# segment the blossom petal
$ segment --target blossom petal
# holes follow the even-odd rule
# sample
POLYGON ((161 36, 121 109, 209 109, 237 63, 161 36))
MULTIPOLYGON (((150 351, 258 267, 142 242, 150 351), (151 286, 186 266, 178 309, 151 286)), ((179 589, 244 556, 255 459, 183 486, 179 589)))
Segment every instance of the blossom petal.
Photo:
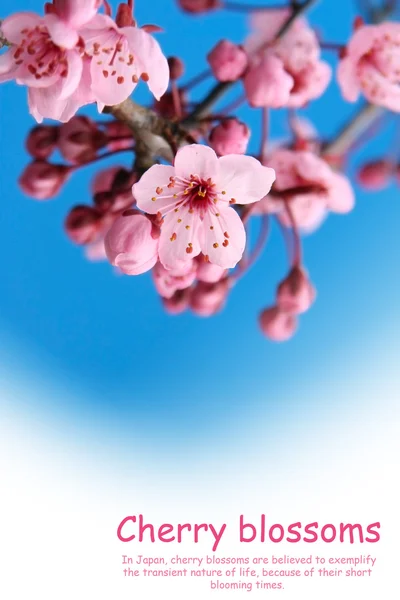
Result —
POLYGON ((128 27, 121 30, 127 38, 130 49, 136 60, 141 71, 147 75, 148 79, 147 83, 150 90, 157 100, 166 92, 169 81, 169 68, 167 60, 154 37, 142 29, 135 27, 128 27))
POLYGON ((60 122, 68 122, 78 111, 81 107, 94 102, 95 101, 93 93, 91 89, 90 60, 85 58, 83 61, 83 66, 82 75, 78 86, 74 93, 70 97, 66 98, 64 106, 59 118, 60 122))
POLYGON ((58 16, 70 25, 71 27, 78 28, 91 20, 95 15, 103 0, 54 0, 53 2, 55 10, 58 16))
POLYGON ((108 23, 107 18, 103 15, 98 15, 92 20, 96 23, 89 23, 83 34, 89 53, 94 55, 91 64, 92 88, 98 102, 102 105, 115 105, 120 103, 130 96, 139 81, 140 69, 125 36, 121 35, 117 29, 111 28, 112 22, 108 23), (104 29, 96 29, 94 25, 99 26, 103 23, 104 29))
POLYGON ((64 80, 58 80, 54 85, 44 88, 39 88, 29 87, 28 94, 28 101, 30 112, 38 122, 42 122, 43 118, 47 118, 63 122, 67 122, 77 111, 82 106, 92 101, 90 88, 88 89, 87 74, 86 77, 80 77, 77 89, 69 96, 64 97, 63 90, 64 80))
POLYGON ((173 269, 180 268, 189 260, 200 254, 201 249, 199 237, 200 221, 197 214, 185 207, 181 207, 178 212, 172 211, 167 215, 161 228, 161 233, 159 245, 159 257, 161 262, 166 269, 173 269))
POLYGON ((36 27, 42 20, 39 16, 34 13, 28 12, 19 12, 3 20, 1 24, 1 29, 4 36, 10 43, 18 45, 26 35, 26 30, 36 27))
POLYGON ((13 79, 18 68, 13 57, 13 50, 9 50, 0 55, 0 82, 4 82, 13 79))
POLYGON ((178 176, 186 178, 193 174, 205 179, 211 178, 213 179, 217 177, 219 170, 219 162, 216 153, 210 147, 197 144, 194 144, 185 146, 179 150, 175 158, 174 165, 178 176))
POLYGON ((219 212, 208 211, 202 223, 201 250, 211 263, 215 264, 225 269, 235 267, 242 257, 246 242, 246 232, 242 220, 236 211, 230 207, 226 207, 219 212))
POLYGON ((268 194, 275 180, 275 171, 271 168, 263 166, 258 160, 250 156, 232 155, 226 155, 219 159, 220 172, 219 181, 219 185, 222 190, 226 192, 226 198, 228 201, 240 204, 247 204, 259 201, 268 194))
POLYGON ((337 78, 343 97, 350 102, 356 102, 360 93, 360 83, 357 74, 357 65, 349 58, 344 58, 339 64, 337 70, 337 78))
POLYGON ((68 52, 66 57, 68 65, 68 69, 67 76, 61 80, 60 93, 60 99, 67 99, 75 92, 79 85, 82 77, 83 67, 83 61, 79 54, 74 51, 68 52))
POLYGON ((286 105, 290 96, 290 93, 294 85, 294 78, 285 70, 283 62, 277 57, 273 55, 265 55, 259 62, 255 62, 250 68, 244 78, 244 85, 247 97, 251 106, 256 107, 264 107, 279 108, 286 105))
POLYGON ((327 202, 328 209, 334 212, 344 214, 349 212, 355 207, 355 197, 353 188, 348 178, 344 175, 340 173, 334 173, 334 183, 328 195, 327 202))
POLYGON ((79 36, 77 31, 68 26, 64 21, 59 18, 54 14, 47 14, 43 19, 44 23, 47 28, 51 38, 54 43, 61 48, 70 49, 74 48, 77 44, 79 40, 79 36))
POLYGON ((168 187, 167 187, 170 182, 170 177, 174 177, 175 171, 174 167, 163 165, 154 165, 144 173, 140 180, 133 187, 133 195, 136 200, 138 208, 150 214, 156 214, 160 211, 163 215, 170 210, 176 205, 176 200, 168 187))
POLYGON ((371 64, 367 64, 363 67, 362 72, 361 87, 367 99, 374 104, 385 107, 390 110, 396 112, 400 112, 400 87, 397 82, 392 82, 371 64))

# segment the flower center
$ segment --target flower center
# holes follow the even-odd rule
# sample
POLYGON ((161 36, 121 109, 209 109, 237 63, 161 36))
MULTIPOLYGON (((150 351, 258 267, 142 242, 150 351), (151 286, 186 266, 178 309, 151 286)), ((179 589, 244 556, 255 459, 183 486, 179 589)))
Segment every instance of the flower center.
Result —
POLYGON ((14 59, 17 66, 25 63, 28 70, 37 80, 57 74, 62 77, 66 77, 68 73, 68 67, 65 52, 53 43, 46 28, 39 27, 23 30, 24 37, 14 53, 14 59))
POLYGON ((211 178, 205 179, 201 178, 197 175, 190 175, 189 179, 181 179, 177 177, 174 178, 174 183, 182 188, 178 195, 180 200, 179 204, 189 205, 190 209, 198 210, 202 213, 209 208, 211 204, 217 202, 217 192, 211 178))

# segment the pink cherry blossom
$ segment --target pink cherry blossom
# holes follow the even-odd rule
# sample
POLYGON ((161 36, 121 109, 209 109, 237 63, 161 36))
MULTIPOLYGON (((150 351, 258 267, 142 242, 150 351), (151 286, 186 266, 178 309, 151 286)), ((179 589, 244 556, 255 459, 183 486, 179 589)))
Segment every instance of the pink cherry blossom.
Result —
POLYGON ((126 212, 115 221, 105 238, 105 248, 107 256, 112 265, 118 267, 124 273, 128 275, 139 275, 151 269, 156 263, 158 259, 158 237, 154 234, 153 225, 149 218, 135 211, 131 210, 126 212))
POLYGON ((372 103, 385 107, 396 112, 400 112, 400 23, 385 22, 377 25, 365 25, 358 28, 354 33, 347 47, 346 54, 339 64, 337 76, 344 98, 351 102, 355 102, 361 92, 372 103))
POLYGON ((86 53, 92 57, 90 69, 91 77, 91 89, 97 102, 100 111, 107 105, 116 105, 124 101, 132 93, 140 78, 146 81, 151 92, 158 99, 163 95, 167 88, 169 80, 169 69, 167 60, 163 54, 157 41, 146 31, 135 26, 119 27, 109 16, 98 14, 79 32, 86 43, 86 53))
POLYGON ((246 240, 245 230, 240 217, 232 205, 257 202, 270 191, 275 175, 272 169, 263 166, 253 157, 237 155, 229 155, 219 158, 211 148, 196 144, 180 148, 175 158, 174 166, 155 165, 151 167, 133 187, 133 194, 140 209, 151 214, 160 213, 164 218, 161 233, 159 248, 160 260, 166 269, 173 269, 202 252, 210 262, 225 268, 233 268, 242 256, 246 240))
POLYGON ((231 81, 235 81, 243 75, 248 63, 247 55, 244 49, 227 40, 221 40, 208 55, 207 59, 216 78, 222 82, 231 81))
POLYGON ((254 15, 252 21, 254 32, 249 39, 246 46, 250 59, 250 66, 244 78, 244 84, 249 103, 253 106, 259 106, 277 108, 285 106, 294 108, 303 106, 308 102, 321 96, 329 84, 331 77, 331 70, 328 64, 320 60, 320 47, 316 34, 309 26, 305 19, 297 19, 286 34, 278 40, 274 41, 276 34, 287 19, 289 14, 287 9, 258 12, 254 15))
POLYGON ((3 21, 2 26, 3 33, 11 45, 8 51, 0 56, 0 82, 15 79, 17 83, 28 86, 28 101, 31 114, 40 123, 45 117, 65 122, 69 120, 80 107, 93 101, 88 74, 88 61, 84 59, 84 50, 80 36, 76 28, 76 24, 82 25, 96 12, 98 3, 94 1, 86 3, 84 7, 76 1, 60 1, 51 6, 51 11, 43 17, 29 12, 16 13, 3 21))
POLYGON ((347 177, 334 171, 323 159, 308 151, 296 151, 285 149, 278 149, 267 159, 267 164, 276 171, 276 180, 271 194, 262 200, 254 209, 254 214, 277 213, 282 223, 288 227, 292 226, 290 216, 285 208, 287 202, 296 225, 306 232, 310 232, 319 227, 329 211, 340 213, 348 213, 354 206, 355 200, 353 190, 347 177))
POLYGON ((211 131, 209 138, 210 145, 219 156, 230 154, 245 154, 250 137, 250 130, 246 125, 235 118, 229 118, 224 120, 211 131))

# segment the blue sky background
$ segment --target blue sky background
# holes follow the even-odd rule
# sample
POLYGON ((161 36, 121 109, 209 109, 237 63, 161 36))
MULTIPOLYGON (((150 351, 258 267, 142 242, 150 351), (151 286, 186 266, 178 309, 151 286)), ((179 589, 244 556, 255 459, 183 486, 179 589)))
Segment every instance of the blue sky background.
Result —
MULTIPOLYGON (((0 298, 0 347, 6 355, 5 379, 20 370, 27 372, 34 390, 38 377, 55 377, 61 386, 76 391, 73 402, 54 395, 51 402, 35 397, 26 409, 91 420, 127 433, 134 424, 148 440, 167 440, 176 445, 189 439, 216 439, 232 421, 250 413, 256 418, 260 406, 267 407, 271 422, 277 412, 293 411, 299 415, 310 408, 296 405, 296 390, 311 388, 315 379, 333 381, 338 368, 343 378, 355 362, 362 361, 370 340, 380 338, 383 348, 398 346, 400 289, 398 281, 399 239, 399 188, 394 184, 382 193, 366 193, 357 187, 357 207, 349 216, 331 216, 321 229, 304 240, 306 264, 318 291, 318 300, 313 309, 301 319, 301 329, 292 342, 278 346, 265 340, 256 327, 257 312, 272 302, 275 286, 287 270, 285 250, 278 231, 274 230, 265 256, 234 291, 224 312, 212 319, 202 319, 189 314, 174 318, 163 313, 149 275, 133 278, 116 276, 108 264, 92 264, 83 259, 82 250, 71 245, 61 230, 64 218, 72 204, 87 202, 92 168, 75 176, 56 199, 43 204, 22 196, 16 181, 28 160, 23 141, 33 122, 27 111, 26 90, 13 84, 0 85, 1 169, 0 251, 3 261, 0 298), (389 331, 387 340, 379 334, 389 331)), ((217 13, 194 19, 181 13, 173 0, 136 1, 138 23, 159 23, 166 31, 158 37, 167 55, 176 54, 184 58, 189 76, 204 70, 206 53, 223 35, 239 43, 248 30, 242 14, 217 13)), ((310 16, 329 41, 344 42, 348 37, 354 14, 350 0, 321 0, 310 16)), ((343 103, 334 80, 326 96, 305 111, 325 135, 331 134, 356 108, 343 103)), ((367 157, 379 156, 398 134, 397 120, 392 116, 384 132, 356 157, 350 171, 367 157)), ((1 8, 1 17, 21 9, 41 11, 42 2, 37 0, 5 0, 1 8)), ((239 113, 252 127, 252 151, 258 148, 260 118, 257 111, 245 110, 239 113)), ((280 138, 286 131, 284 113, 273 113, 273 135, 280 138)), ((148 98, 143 89, 138 98, 148 98)), ((209 83, 198 89, 207 91, 209 83)))

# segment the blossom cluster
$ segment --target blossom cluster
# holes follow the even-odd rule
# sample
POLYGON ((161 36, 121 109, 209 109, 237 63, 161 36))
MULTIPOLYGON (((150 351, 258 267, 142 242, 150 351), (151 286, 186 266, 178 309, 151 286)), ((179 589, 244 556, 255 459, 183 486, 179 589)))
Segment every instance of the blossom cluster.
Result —
POLYGON ((9 44, 9 50, 0 57, 0 82, 11 80, 28 87, 28 101, 31 114, 40 123, 45 117, 67 123, 84 105, 96 102, 100 112, 108 105, 117 105, 130 96, 140 79, 145 81, 156 98, 160 98, 168 87, 169 73, 167 61, 155 39, 144 29, 137 27, 132 14, 132 2, 120 5, 114 21, 110 14, 98 14, 102 0, 55 0, 46 4, 44 17, 30 12, 17 13, 2 21, 2 32, 9 44))
MULTIPOLYGON (((133 0, 120 4, 113 19, 110 5, 104 0, 55 0, 45 5, 44 16, 26 12, 7 17, 0 27, 9 47, 0 56, 0 82, 12 80, 27 87, 29 110, 38 123, 27 136, 26 148, 32 160, 20 176, 20 185, 25 194, 43 202, 55 196, 78 170, 118 154, 131 153, 133 160, 99 169, 91 184, 91 202, 72 206, 65 220, 64 229, 71 242, 85 246, 89 260, 106 260, 121 273, 134 277, 149 271, 165 309, 173 315, 188 310, 204 318, 221 311, 233 289, 264 250, 272 219, 279 225, 289 252, 287 275, 277 283, 274 302, 259 312, 259 328, 268 338, 279 342, 289 339, 297 330, 299 316, 309 310, 317 296, 303 261, 302 236, 319 229, 329 213, 346 214, 355 207, 355 191, 345 171, 346 161, 357 141, 358 124, 339 136, 340 144, 324 139, 299 110, 323 95, 332 80, 332 67, 322 58, 325 47, 338 53, 337 79, 344 99, 354 103, 361 93, 376 108, 400 112, 400 24, 391 22, 365 24, 358 19, 348 45, 326 44, 304 16, 308 0, 253 12, 250 21, 251 33, 241 46, 223 38, 207 54, 210 71, 180 85, 185 70, 182 58, 165 56, 152 34, 159 30, 153 24, 139 28, 134 17, 133 0), (251 128, 235 116, 236 109, 247 103, 248 109, 259 109, 262 123, 260 151, 248 154, 251 128), (271 143, 268 124, 275 109, 286 109, 291 135, 271 143), (220 93, 240 81, 245 92, 234 103, 214 112, 213 104, 220 93), (146 82, 154 99, 151 106, 137 106, 128 99, 141 79, 146 82), (214 76, 217 85, 204 100, 193 102, 189 95, 198 82, 214 76), (91 102, 116 118, 94 120, 76 112, 91 102), (256 243, 248 243, 250 220, 261 223, 256 243), (60 123, 40 123, 46 118, 60 123)), ((383 157, 361 165, 356 178, 367 189, 381 189, 400 173, 396 160, 383 157)), ((223 9, 224 2, 217 0, 177 0, 179 7, 192 15, 223 9)))

